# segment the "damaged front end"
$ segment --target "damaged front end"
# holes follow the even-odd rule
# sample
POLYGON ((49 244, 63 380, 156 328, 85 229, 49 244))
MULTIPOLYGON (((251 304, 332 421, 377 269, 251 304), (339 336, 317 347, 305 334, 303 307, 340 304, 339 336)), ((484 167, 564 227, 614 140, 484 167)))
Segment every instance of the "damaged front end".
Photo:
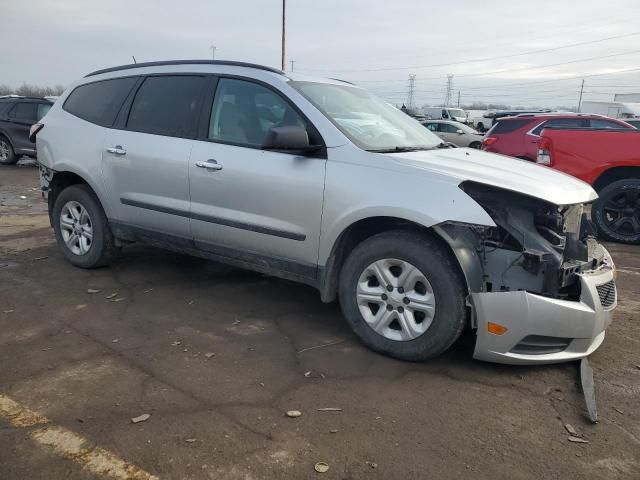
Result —
POLYGON ((581 204, 561 206, 515 192, 473 182, 464 182, 460 187, 488 212, 496 226, 464 225, 450 222, 439 225, 436 230, 449 244, 459 260, 469 286, 473 325, 477 330, 475 358, 506 363, 550 363, 585 357, 601 344, 617 300, 614 279, 614 265, 606 249, 595 240, 593 228, 581 204))

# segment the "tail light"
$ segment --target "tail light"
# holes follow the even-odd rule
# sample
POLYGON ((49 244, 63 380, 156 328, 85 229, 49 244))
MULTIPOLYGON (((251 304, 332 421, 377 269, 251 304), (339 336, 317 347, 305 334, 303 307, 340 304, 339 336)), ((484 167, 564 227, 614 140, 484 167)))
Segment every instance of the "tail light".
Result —
POLYGON ((30 127, 29 137, 29 140, 34 143, 35 143, 37 133, 44 127, 44 124, 38 123, 34 124, 30 127))
POLYGON ((550 139, 545 137, 541 137, 538 143, 538 151, 537 156, 536 163, 543 165, 550 166, 552 165, 551 150, 552 143, 550 139))
POLYGON ((495 137, 487 137, 482 140, 483 147, 487 147, 492 145, 496 143, 498 139, 495 137))

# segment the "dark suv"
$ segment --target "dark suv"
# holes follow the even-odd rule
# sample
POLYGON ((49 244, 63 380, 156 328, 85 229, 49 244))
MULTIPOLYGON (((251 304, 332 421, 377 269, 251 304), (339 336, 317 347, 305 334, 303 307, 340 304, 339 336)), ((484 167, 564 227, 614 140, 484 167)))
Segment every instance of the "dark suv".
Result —
POLYGON ((25 155, 36 156, 35 144, 29 140, 30 127, 44 116, 54 103, 46 98, 13 96, 0 97, 0 164, 7 165, 16 163, 20 156, 25 155))

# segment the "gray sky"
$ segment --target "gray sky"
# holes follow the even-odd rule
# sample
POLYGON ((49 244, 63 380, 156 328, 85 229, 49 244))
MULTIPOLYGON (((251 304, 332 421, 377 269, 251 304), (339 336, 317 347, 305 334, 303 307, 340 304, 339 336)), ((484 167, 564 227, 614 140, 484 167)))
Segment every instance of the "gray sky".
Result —
MULTIPOLYGON (((584 99, 609 100, 614 92, 640 92, 640 5, 637 0, 615 0, 593 2, 570 0, 481 0, 367 0, 287 0, 287 60, 295 60, 295 71, 341 78, 366 86, 394 103, 401 103, 407 96, 408 74, 416 74, 416 104, 443 102, 447 74, 453 74, 454 98, 460 89, 463 103, 475 100, 523 105, 576 105, 581 77, 586 74, 584 99), (575 44, 584 45, 506 58, 495 58, 575 44)), ((131 62, 131 54, 141 61, 211 57, 210 45, 217 45, 216 57, 280 66, 280 0, 28 0, 0 0, 2 27, 0 31, 0 83, 18 86, 24 82, 40 85, 66 84, 93 70, 131 62)))

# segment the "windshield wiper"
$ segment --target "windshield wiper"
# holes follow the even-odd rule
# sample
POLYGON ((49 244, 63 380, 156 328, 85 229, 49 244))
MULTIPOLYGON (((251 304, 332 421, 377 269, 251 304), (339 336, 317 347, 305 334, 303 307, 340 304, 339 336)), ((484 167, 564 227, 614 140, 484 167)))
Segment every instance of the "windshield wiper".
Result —
POLYGON ((430 150, 438 147, 431 147, 419 146, 409 147, 395 146, 395 147, 380 149, 368 149, 367 151, 375 153, 391 153, 408 152, 426 150, 430 150))

